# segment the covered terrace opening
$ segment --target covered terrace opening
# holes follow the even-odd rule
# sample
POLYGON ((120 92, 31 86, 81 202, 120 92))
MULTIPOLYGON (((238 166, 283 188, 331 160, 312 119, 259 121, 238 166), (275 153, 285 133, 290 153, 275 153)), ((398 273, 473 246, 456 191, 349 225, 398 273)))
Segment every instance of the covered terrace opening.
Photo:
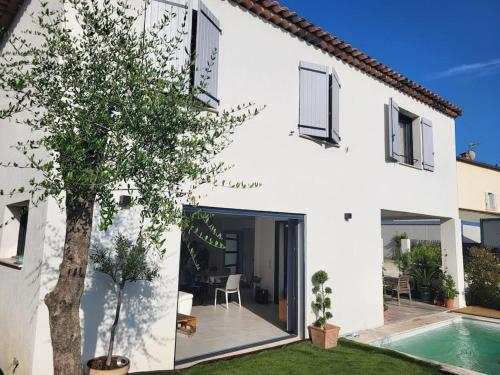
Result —
MULTIPOLYGON (((456 281, 457 274, 457 251, 461 256, 461 235, 457 227, 455 219, 445 218, 429 215, 387 210, 381 210, 381 226, 383 246, 383 272, 384 318, 385 324, 392 324, 423 316, 448 311, 444 304, 444 296, 442 286, 442 276, 444 272, 449 272, 456 281), (409 291, 406 284, 406 279, 409 283, 409 291), (400 293, 400 297, 398 302, 398 289, 400 293)), ((463 273, 458 272, 462 277, 463 283, 463 273)), ((458 307, 458 300, 454 307, 458 307)))
POLYGON ((187 207, 183 210, 195 218, 196 229, 183 231, 179 270, 179 286, 175 362, 177 366, 202 360, 261 345, 303 336, 303 310, 300 306, 304 294, 303 281, 303 256, 304 216, 299 214, 255 211, 207 207, 187 207), (216 230, 220 244, 216 246, 204 240, 205 236, 214 236, 209 226, 216 230), (201 212, 205 219, 196 218, 201 212))

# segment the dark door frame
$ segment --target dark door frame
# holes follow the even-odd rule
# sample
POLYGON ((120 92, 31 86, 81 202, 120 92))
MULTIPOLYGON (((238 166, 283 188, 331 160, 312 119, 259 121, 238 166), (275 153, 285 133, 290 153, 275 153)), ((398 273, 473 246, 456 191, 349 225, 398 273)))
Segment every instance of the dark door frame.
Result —
MULTIPOLYGON (((277 304, 279 303, 279 285, 280 277, 279 279, 280 263, 280 227, 283 226, 284 228, 283 232, 284 248, 284 257, 283 261, 284 269, 284 278, 285 292, 286 290, 287 268, 287 257, 288 235, 288 221, 285 220, 281 221, 275 221, 275 264, 274 287, 274 303, 277 304)), ((286 291, 285 296, 286 298, 286 291)))

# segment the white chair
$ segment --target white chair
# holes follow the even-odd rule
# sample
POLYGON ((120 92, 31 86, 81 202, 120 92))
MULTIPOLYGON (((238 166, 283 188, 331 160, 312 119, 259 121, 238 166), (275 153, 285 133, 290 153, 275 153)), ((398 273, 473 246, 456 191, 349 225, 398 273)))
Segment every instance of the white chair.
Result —
POLYGON ((229 275, 224 289, 220 288, 216 288, 215 291, 215 297, 214 306, 218 305, 217 304, 217 295, 219 291, 225 293, 226 305, 226 309, 228 309, 228 294, 235 293, 239 294, 238 295, 238 300, 240 308, 241 306, 240 286, 239 288, 241 274, 237 274, 233 275, 229 275))

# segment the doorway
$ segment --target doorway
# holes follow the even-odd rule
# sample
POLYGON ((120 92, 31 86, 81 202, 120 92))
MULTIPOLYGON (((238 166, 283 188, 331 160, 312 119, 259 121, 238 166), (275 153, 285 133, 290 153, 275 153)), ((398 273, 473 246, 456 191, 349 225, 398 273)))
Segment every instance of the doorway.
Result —
POLYGON ((199 223, 197 238, 186 236, 196 254, 198 266, 194 267, 188 253, 186 244, 182 244, 179 269, 179 284, 178 311, 196 321, 196 331, 189 337, 177 328, 175 361, 177 365, 200 360, 242 349, 299 336, 299 327, 303 326, 303 309, 299 309, 299 301, 303 299, 303 247, 304 215, 204 207, 200 208, 185 207, 185 213, 190 214, 200 210, 210 215, 210 223, 221 235, 224 248, 216 248, 202 241, 205 223, 199 223), (238 290, 229 294, 227 306, 224 290, 235 277, 239 279, 238 290), (241 307, 237 293, 241 296, 241 307))

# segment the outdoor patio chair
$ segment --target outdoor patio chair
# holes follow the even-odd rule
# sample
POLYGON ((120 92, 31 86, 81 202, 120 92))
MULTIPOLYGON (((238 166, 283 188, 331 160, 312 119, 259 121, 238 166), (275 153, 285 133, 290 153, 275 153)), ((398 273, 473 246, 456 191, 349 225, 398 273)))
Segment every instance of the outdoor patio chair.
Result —
POLYGON ((214 306, 218 305, 217 304, 217 295, 219 291, 225 293, 226 307, 227 310, 228 308, 228 294, 235 293, 239 294, 238 295, 238 301, 240 308, 241 306, 240 285, 240 279, 242 275, 240 274, 236 274, 232 275, 229 275, 224 289, 220 288, 216 288, 215 291, 215 297, 214 306))
POLYGON ((408 294, 409 298, 409 302, 411 305, 412 300, 411 296, 411 292, 410 277, 408 276, 400 276, 398 279, 396 288, 393 290, 396 292, 398 300, 398 305, 400 305, 400 295, 403 294, 408 294))

